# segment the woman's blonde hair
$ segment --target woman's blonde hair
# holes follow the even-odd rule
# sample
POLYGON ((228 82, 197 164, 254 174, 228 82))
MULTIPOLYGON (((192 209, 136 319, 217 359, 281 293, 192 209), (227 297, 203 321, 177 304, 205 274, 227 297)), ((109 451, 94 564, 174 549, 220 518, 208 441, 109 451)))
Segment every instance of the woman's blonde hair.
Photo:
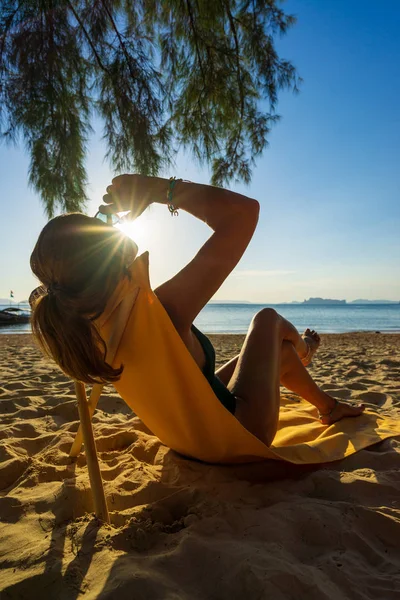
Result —
POLYGON ((42 284, 32 294, 32 330, 44 352, 52 357, 64 372, 76 380, 92 384, 118 381, 124 367, 114 368, 106 362, 106 345, 94 323, 104 310, 108 300, 122 277, 129 276, 125 264, 133 260, 135 244, 120 232, 96 219, 76 212, 57 217, 48 222, 40 234, 30 260, 31 268, 42 284))

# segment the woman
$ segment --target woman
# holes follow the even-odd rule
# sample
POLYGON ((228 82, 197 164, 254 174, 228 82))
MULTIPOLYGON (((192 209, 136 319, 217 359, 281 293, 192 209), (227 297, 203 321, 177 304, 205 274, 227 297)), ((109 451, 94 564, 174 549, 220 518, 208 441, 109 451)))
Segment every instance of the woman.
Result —
MULTIPOLYGON (((259 202, 224 189, 182 181, 136 175, 123 175, 115 178, 107 190, 101 212, 107 214, 128 210, 135 219, 153 202, 167 204, 172 215, 180 208, 208 224, 214 232, 190 263, 171 279, 154 290, 187 348, 208 380, 218 398, 244 427, 269 446, 273 441, 277 428, 280 404, 280 384, 299 395, 318 408, 321 422, 328 425, 345 417, 356 417, 364 411, 364 405, 354 406, 335 400, 316 385, 306 368, 320 343, 318 334, 308 329, 301 337, 294 326, 270 308, 263 309, 254 316, 240 353, 214 374, 215 355, 210 341, 193 326, 193 321, 239 261, 251 239, 258 221, 259 202)), ((123 367, 114 368, 105 361, 106 348, 94 321, 101 315, 119 282, 129 275, 128 267, 135 259, 138 247, 122 233, 97 219, 78 214, 72 214, 55 218, 47 224, 41 233, 31 257, 32 270, 42 283, 39 296, 33 303, 32 329, 44 349, 68 375, 83 382, 116 382, 121 375, 123 367)))

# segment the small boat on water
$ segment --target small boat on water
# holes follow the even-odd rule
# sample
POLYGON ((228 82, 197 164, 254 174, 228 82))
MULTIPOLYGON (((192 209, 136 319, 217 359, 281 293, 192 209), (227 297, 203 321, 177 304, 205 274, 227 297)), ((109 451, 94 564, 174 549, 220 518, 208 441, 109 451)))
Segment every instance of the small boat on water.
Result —
POLYGON ((30 319, 30 311, 26 310, 16 307, 8 307, 0 311, 0 326, 5 325, 9 325, 29 323, 30 319))

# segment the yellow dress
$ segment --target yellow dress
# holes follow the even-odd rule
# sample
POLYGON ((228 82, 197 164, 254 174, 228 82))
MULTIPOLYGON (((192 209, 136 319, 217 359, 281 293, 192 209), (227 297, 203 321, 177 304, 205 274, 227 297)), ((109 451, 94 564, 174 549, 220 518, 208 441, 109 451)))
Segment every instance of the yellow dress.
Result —
POLYGON ((148 251, 136 258, 130 269, 131 279, 125 278, 118 286, 97 323, 103 339, 108 340, 113 331, 121 302, 128 295, 137 295, 128 319, 112 366, 124 365, 123 374, 115 386, 119 394, 151 431, 167 446, 186 456, 212 463, 240 463, 268 459, 282 460, 299 464, 313 464, 335 461, 386 438, 400 433, 400 427, 394 418, 380 416, 378 412, 368 410, 361 417, 345 419, 328 427, 319 422, 316 409, 304 401, 294 404, 282 406, 277 433, 272 446, 268 447, 246 429, 218 400, 202 372, 180 337, 164 308, 151 289, 148 272, 148 251))

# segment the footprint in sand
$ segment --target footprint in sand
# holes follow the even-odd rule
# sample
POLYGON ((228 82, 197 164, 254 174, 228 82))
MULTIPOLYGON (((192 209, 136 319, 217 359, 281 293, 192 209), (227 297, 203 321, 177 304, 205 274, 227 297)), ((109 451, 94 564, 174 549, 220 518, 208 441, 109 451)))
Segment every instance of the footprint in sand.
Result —
POLYGON ((10 523, 16 523, 24 512, 24 508, 22 504, 18 499, 14 497, 9 496, 0 498, 0 510, 2 517, 2 521, 10 523))
POLYGON ((20 438, 17 440, 11 440, 8 442, 13 449, 13 446, 17 450, 22 448, 29 457, 33 457, 40 452, 45 448, 54 442, 56 436, 50 433, 45 435, 45 433, 34 439, 30 438, 20 438))
POLYGON ((37 438, 42 434, 37 429, 34 424, 25 422, 20 423, 15 423, 12 427, 8 428, 7 437, 12 438, 10 437, 21 438, 37 438))
POLYGON ((334 385, 331 383, 325 383, 319 386, 322 390, 327 391, 331 389, 336 389, 334 385))
POLYGON ((353 378, 354 377, 358 377, 362 375, 362 373, 356 369, 352 369, 344 373, 344 375, 346 378, 349 377, 353 378))
POLYGON ((364 384, 359 382, 355 382, 347 384, 347 387, 352 390, 366 390, 367 388, 368 387, 364 384))
POLYGON ((385 403, 387 396, 386 394, 378 392, 366 392, 362 393, 357 396, 357 400, 359 400, 363 402, 366 402, 381 406, 385 403))
POLYGON ((27 457, 21 458, 17 457, 4 462, 0 468, 0 490, 4 490, 8 488, 14 484, 24 472, 30 463, 30 459, 27 457))
POLYGON ((357 369, 362 369, 366 371, 370 371, 373 368, 370 363, 363 361, 359 360, 355 360, 351 362, 349 366, 351 366, 357 369))
POLYGON ((347 388, 342 388, 340 389, 334 389, 324 390, 328 392, 327 393, 335 398, 340 399, 348 399, 351 395, 351 390, 347 388))
POLYGON ((393 360, 387 359, 385 359, 380 361, 379 360, 379 364, 384 365, 390 367, 400 367, 400 361, 393 360))
POLYGON ((65 422, 74 421, 78 419, 78 409, 77 404, 75 400, 71 400, 69 401, 63 402, 52 406, 47 409, 47 414, 52 416, 55 423, 59 425, 63 424, 65 422))
POLYGON ((369 386, 374 385, 381 385, 381 381, 380 383, 379 381, 367 378, 361 378, 359 381, 359 383, 365 384, 369 386))
POLYGON ((97 451, 102 453, 112 451, 125 449, 138 441, 138 435, 133 431, 120 431, 113 429, 107 429, 107 427, 103 427, 97 435, 96 440, 97 451))
MULTIPOLYGON (((318 376, 321 377, 328 377, 332 375, 332 371, 330 370, 319 370, 318 372, 318 376)), ((311 364, 310 366, 312 366, 311 364)))
MULTIPOLYGON (((130 524, 135 525, 146 522, 150 525, 158 524, 159 530, 168 533, 172 533, 171 527, 177 531, 185 527, 190 525, 190 523, 185 524, 184 521, 190 512, 194 521, 198 517, 191 512, 193 506, 194 508, 202 495, 196 491, 181 489, 171 494, 171 489, 159 483, 155 486, 153 481, 146 484, 142 485, 128 494, 114 494, 114 510, 119 511, 124 510, 126 515, 118 515, 117 511, 111 516, 114 523, 121 518, 126 522, 133 514, 135 517, 134 521, 130 521, 130 524), (149 501, 151 497, 151 505, 149 501)), ((120 521, 119 526, 125 523, 120 521)))
POLYGON ((7 398, 1 399, 0 406, 0 414, 10 413, 14 413, 20 408, 29 406, 30 402, 28 398, 18 398, 12 399, 7 398))
POLYGON ((338 388, 331 384, 324 384, 320 386, 324 391, 335 398, 344 399, 349 398, 350 395, 351 397, 351 390, 347 388, 338 388))
MULTIPOLYGON (((15 390, 18 394, 18 396, 22 397, 27 396, 31 397, 42 396, 43 394, 43 389, 34 388, 30 388, 18 389, 15 388, 15 390)), ((11 389, 10 387, 9 385, 9 389, 11 389)))
POLYGON ((43 374, 38 378, 38 382, 42 383, 46 383, 51 382, 54 380, 54 377, 48 374, 43 374))
POLYGON ((4 389, 9 391, 20 390, 26 386, 22 383, 23 382, 17 381, 15 382, 8 383, 4 385, 4 389))
POLYGON ((399 395, 400 397, 400 389, 398 386, 394 385, 385 385, 386 389, 391 392, 391 394, 395 395, 399 395))

